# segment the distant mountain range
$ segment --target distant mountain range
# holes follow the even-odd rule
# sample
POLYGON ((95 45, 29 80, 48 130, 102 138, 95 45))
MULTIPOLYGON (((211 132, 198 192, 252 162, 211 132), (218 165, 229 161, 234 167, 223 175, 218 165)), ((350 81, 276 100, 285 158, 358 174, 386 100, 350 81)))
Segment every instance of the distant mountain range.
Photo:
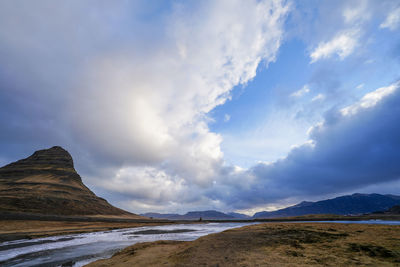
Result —
POLYGON ((254 214, 253 218, 257 219, 260 218, 272 218, 283 217, 298 216, 312 214, 326 214, 349 215, 363 214, 387 210, 396 205, 400 205, 400 196, 392 195, 370 194, 364 194, 354 193, 356 194, 343 196, 331 199, 314 202, 307 202, 305 201, 293 206, 274 211, 264 211, 254 214))
POLYGON ((97 196, 87 187, 83 183, 81 178, 74 168, 73 160, 70 154, 64 149, 58 146, 48 149, 40 150, 35 152, 29 157, 7 165, 0 169, 0 212, 29 213, 47 215, 102 215, 125 216, 132 218, 143 218, 136 215, 113 206, 104 199, 97 196))
POLYGON ((213 210, 203 211, 192 211, 183 215, 177 214, 145 213, 142 216, 150 217, 159 219, 180 220, 197 220, 201 218, 204 220, 229 220, 275 218, 297 216, 313 214, 326 214, 349 215, 354 215, 378 212, 393 212, 398 210, 400 203, 400 196, 392 195, 370 194, 364 194, 354 193, 356 194, 343 196, 331 199, 314 202, 310 202, 304 201, 296 205, 274 211, 266 211, 255 213, 253 217, 244 214, 231 212, 229 213, 225 213, 213 210))
POLYGON ((217 211, 213 210, 209 210, 205 211, 192 211, 187 213, 183 215, 177 214, 171 214, 151 213, 147 213, 141 214, 142 216, 155 218, 159 219, 180 220, 199 220, 200 218, 204 220, 228 220, 247 219, 251 219, 251 217, 244 214, 236 213, 232 212, 227 214, 217 211))

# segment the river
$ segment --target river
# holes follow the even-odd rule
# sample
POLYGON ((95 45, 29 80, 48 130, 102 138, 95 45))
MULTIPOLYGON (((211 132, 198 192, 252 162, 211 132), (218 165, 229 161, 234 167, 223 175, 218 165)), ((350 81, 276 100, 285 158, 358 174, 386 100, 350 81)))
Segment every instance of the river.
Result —
POLYGON ((225 230, 251 224, 249 223, 210 223, 206 224, 185 224, 154 226, 120 229, 108 231, 66 235, 41 238, 30 240, 19 240, 0 243, 0 266, 60 266, 62 265, 78 267, 98 259, 111 257, 116 252, 125 247, 141 242, 145 242, 161 240, 170 240, 191 241, 208 234, 220 232, 225 230))

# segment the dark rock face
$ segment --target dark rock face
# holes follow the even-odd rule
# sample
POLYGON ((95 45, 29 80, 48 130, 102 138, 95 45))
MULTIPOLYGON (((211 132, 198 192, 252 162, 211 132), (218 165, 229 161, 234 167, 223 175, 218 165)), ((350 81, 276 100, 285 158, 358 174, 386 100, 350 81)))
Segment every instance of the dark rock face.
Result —
POLYGON ((7 165, 0 169, 0 211, 21 212, 61 215, 129 215, 130 213, 112 206, 105 200, 96 196, 92 191, 83 184, 81 178, 74 168, 73 160, 70 154, 58 145, 49 149, 41 150, 37 151, 29 157, 7 165))
POLYGON ((400 204, 400 196, 375 194, 362 194, 356 193, 356 194, 338 197, 337 198, 314 202, 303 202, 287 208, 269 212, 265 211, 256 213, 252 218, 272 218, 281 217, 298 216, 312 214, 326 214, 349 215, 363 214, 386 210, 392 206, 400 204))

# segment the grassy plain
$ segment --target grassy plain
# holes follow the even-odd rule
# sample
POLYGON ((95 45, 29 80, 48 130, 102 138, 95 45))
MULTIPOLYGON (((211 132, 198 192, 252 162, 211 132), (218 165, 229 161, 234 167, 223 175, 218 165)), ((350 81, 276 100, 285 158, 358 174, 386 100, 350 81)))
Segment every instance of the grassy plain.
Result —
POLYGON ((137 244, 129 247, 116 254, 112 258, 98 261, 87 265, 91 267, 100 266, 233 266, 382 266, 400 266, 400 226, 326 223, 265 223, 228 230, 223 232, 202 237, 194 241, 187 242, 173 241, 161 241, 137 244))

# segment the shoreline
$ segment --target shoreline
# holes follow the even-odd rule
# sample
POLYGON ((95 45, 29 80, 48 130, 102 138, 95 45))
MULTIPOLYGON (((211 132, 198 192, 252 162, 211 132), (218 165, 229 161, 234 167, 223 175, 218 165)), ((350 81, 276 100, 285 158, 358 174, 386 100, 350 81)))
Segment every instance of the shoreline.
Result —
POLYGON ((153 226, 169 224, 173 224, 173 222, 169 223, 164 223, 150 222, 146 223, 134 222, 81 222, 67 221, 46 221, 28 220, 30 221, 22 220, 8 220, 6 221, 0 221, 0 243, 3 242, 25 239, 32 239, 55 236, 75 234, 96 232, 127 228, 132 228, 146 226, 153 226))

